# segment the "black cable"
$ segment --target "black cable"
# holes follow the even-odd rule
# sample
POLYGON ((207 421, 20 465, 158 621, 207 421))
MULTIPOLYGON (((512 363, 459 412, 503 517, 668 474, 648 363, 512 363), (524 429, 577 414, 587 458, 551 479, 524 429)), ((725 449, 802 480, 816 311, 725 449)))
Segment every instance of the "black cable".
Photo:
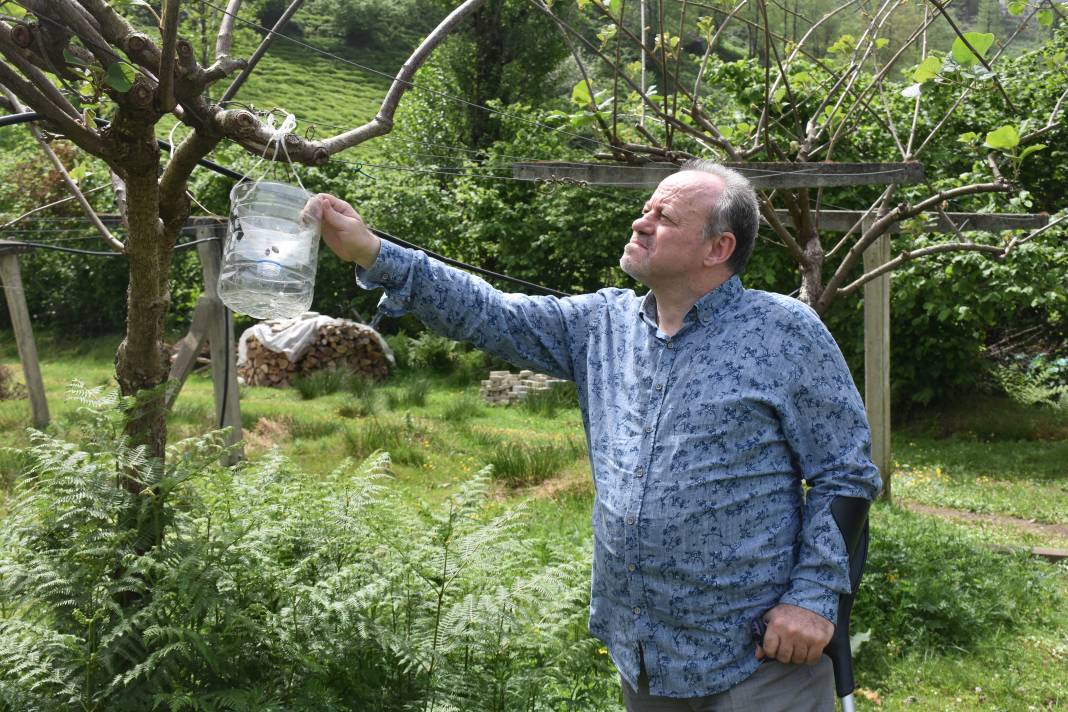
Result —
POLYGON ((33 111, 11 114, 0 117, 0 127, 4 127, 10 125, 15 125, 47 118, 42 114, 33 111))
POLYGON ((538 290, 554 296, 564 297, 573 296, 568 293, 556 290, 507 275, 498 273, 455 260, 374 228, 369 228, 372 233, 381 238, 410 249, 420 250, 429 256, 447 264, 494 278, 515 283, 529 288, 538 290))

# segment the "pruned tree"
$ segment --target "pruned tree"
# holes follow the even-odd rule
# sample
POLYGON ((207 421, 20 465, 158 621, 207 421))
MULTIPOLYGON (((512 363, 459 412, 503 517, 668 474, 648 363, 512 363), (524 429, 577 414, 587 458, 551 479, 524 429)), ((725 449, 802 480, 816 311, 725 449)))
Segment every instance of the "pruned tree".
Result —
POLYGON ((762 215, 776 238, 797 263, 801 278, 799 298, 823 314, 836 298, 853 293, 869 281, 913 260, 953 251, 977 251, 1001 260, 1046 229, 993 244, 977 242, 963 233, 971 228, 948 219, 947 205, 973 196, 1019 195, 1018 175, 1022 161, 1044 147, 1041 141, 1064 130, 1068 75, 1063 66, 1051 70, 1061 92, 1047 116, 1021 117, 996 65, 1024 28, 1036 20, 1045 27, 1064 22, 1064 4, 1050 0, 1009 2, 1009 11, 1022 16, 1014 32, 1000 42, 992 33, 962 32, 941 0, 843 0, 816 19, 807 18, 777 0, 711 0, 576 0, 601 27, 596 37, 562 18, 551 1, 532 0, 550 17, 572 45, 574 61, 581 77, 571 96, 578 109, 570 118, 575 125, 590 125, 609 149, 596 157, 631 163, 678 162, 697 155, 735 162, 786 162, 801 165, 839 160, 853 152, 854 137, 867 125, 889 137, 901 162, 921 161, 941 141, 975 154, 975 169, 947 186, 930 180, 918 187, 887 186, 850 230, 830 241, 820 230, 820 212, 826 207, 824 190, 804 187, 761 192, 762 215), (864 271, 862 254, 900 222, 933 212, 954 226, 949 237, 936 244, 900 251, 885 265, 864 271), (1001 114, 985 133, 945 136, 947 122, 969 97, 985 93, 998 97, 1001 114), (728 61, 738 54, 727 46, 732 35, 750 45, 759 70, 742 75, 759 84, 725 92, 714 82, 733 71, 728 61), (929 123, 928 92, 956 92, 943 116, 929 123), (848 15, 858 29, 826 45, 826 27, 848 15), (914 83, 902 88, 893 75, 904 70, 914 83), (738 94, 752 94, 750 107, 739 107, 738 94), (948 46, 933 46, 934 31, 943 40, 948 46), (785 221, 775 207, 789 211, 785 221))
MULTIPOLYGON (((142 395, 127 422, 126 433, 134 445, 145 445, 149 455, 163 459, 166 441, 166 412, 163 389, 169 370, 163 350, 164 323, 169 307, 169 269, 176 240, 192 209, 187 185, 193 169, 223 141, 233 141, 259 156, 280 156, 309 165, 322 165, 333 155, 391 131, 398 103, 421 65, 449 33, 485 0, 465 0, 456 6, 412 53, 395 77, 375 117, 363 125, 320 140, 307 140, 293 133, 279 133, 249 110, 224 108, 233 99, 283 26, 301 6, 303 0, 293 0, 249 59, 231 56, 233 29, 242 0, 229 0, 217 31, 214 59, 207 67, 198 62, 193 43, 179 34, 180 0, 164 0, 157 28, 141 29, 127 16, 128 6, 103 0, 16 0, 22 14, 0 16, 0 83, 6 90, 8 110, 30 109, 44 117, 34 133, 49 154, 48 139, 61 136, 106 163, 112 172, 116 204, 126 228, 127 240, 121 243, 101 224, 97 225, 109 245, 126 255, 129 265, 128 313, 125 334, 116 354, 116 374, 122 395, 142 395), (165 163, 156 136, 156 125, 169 114, 191 130, 165 163), (207 93, 226 79, 230 82, 214 101, 207 93)), ((123 484, 135 492, 141 485, 127 478, 123 484)))

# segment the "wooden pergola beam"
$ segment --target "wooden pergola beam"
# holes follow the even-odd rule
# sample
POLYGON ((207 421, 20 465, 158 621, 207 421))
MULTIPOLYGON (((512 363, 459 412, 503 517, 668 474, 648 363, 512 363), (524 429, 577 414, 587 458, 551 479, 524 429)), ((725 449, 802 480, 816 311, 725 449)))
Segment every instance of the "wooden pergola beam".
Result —
MULTIPOLYGON (((936 232, 953 233, 958 230, 963 231, 976 231, 999 232, 1009 230, 1031 230, 1043 227, 1049 222, 1049 213, 1028 213, 1024 214, 1008 213, 945 212, 944 214, 932 213, 924 213, 920 228, 924 232, 936 232)), ((866 217, 865 211, 857 210, 822 210, 812 213, 818 229, 833 232, 846 232, 866 217)), ((888 226, 887 233, 898 234, 906 231, 900 221, 888 226)), ((776 212, 781 220, 788 222, 791 218, 789 211, 784 209, 777 209, 776 212)))
POLYGON ((18 255, 27 252, 32 252, 32 248, 0 240, 0 285, 5 296, 11 320, 26 386, 30 400, 32 419, 35 428, 44 429, 49 423, 50 419, 45 391, 29 313, 22 284, 18 255))
MULTIPOLYGON (((810 188, 865 185, 916 184, 924 181, 924 166, 918 162, 878 163, 753 163, 721 163, 721 165, 741 172, 757 188, 765 189, 806 187, 810 188)), ((512 167, 513 176, 522 179, 604 186, 626 187, 647 189, 654 188, 666 177, 678 171, 678 166, 670 163, 657 163, 638 165, 604 163, 600 164, 546 161, 514 163, 512 167)))

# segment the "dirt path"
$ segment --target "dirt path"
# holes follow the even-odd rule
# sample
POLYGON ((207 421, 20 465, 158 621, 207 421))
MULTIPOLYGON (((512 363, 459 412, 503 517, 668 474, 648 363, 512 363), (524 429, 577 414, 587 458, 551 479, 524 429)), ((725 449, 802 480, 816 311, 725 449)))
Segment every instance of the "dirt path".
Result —
POLYGON ((1068 544, 1068 525, 1040 523, 1006 515, 996 514, 981 514, 962 510, 940 507, 936 507, 905 500, 899 500, 900 504, 911 511, 955 521, 971 523, 984 523, 1014 528, 1020 531, 1035 534, 1042 537, 1048 546, 1063 546, 1068 544))

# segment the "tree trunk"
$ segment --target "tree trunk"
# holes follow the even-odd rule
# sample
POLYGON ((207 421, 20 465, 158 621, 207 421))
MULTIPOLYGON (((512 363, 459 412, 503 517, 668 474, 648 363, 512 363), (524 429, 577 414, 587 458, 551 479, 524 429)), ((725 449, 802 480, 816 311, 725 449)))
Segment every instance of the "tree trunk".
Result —
POLYGON ((819 300, 823 288, 822 281, 822 268, 824 260, 824 251, 817 234, 813 230, 811 235, 802 235, 805 239, 803 243, 805 263, 800 265, 802 280, 799 297, 800 300, 814 309, 822 316, 819 300))
MULTIPOLYGON (((137 397, 124 430, 132 446, 146 446, 149 457, 163 459, 166 445, 166 415, 163 389, 169 371, 163 348, 164 325, 169 306, 169 276, 171 257, 177 233, 173 223, 165 229, 160 217, 159 189, 157 180, 160 154, 151 124, 137 121, 121 121, 117 118, 108 137, 122 146, 121 160, 115 161, 126 184, 129 232, 126 249, 129 265, 128 310, 125 336, 116 353, 116 374, 122 395, 137 397)), ((136 493, 143 489, 143 485, 125 476, 123 486, 136 493)))

